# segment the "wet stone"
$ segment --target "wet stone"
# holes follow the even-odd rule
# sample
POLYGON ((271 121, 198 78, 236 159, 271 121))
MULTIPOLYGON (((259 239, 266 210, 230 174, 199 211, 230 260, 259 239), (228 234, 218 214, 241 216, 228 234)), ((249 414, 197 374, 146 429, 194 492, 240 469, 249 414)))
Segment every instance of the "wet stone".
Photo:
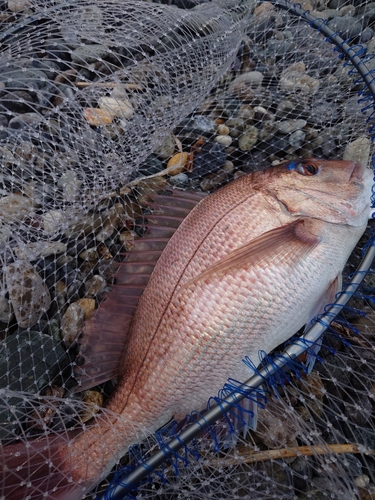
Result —
POLYGON ((8 388, 15 391, 38 391, 50 382, 55 374, 59 371, 66 365, 68 360, 64 349, 59 345, 49 336, 36 331, 30 331, 28 332, 16 333, 4 339, 0 345, 0 388, 8 388))
POLYGON ((17 321, 20 327, 26 328, 36 323, 49 308, 51 303, 51 298, 48 288, 45 283, 32 265, 28 261, 19 260, 5 267, 5 276, 10 299, 14 309, 17 321))
POLYGON ((171 157, 174 153, 176 145, 175 141, 172 135, 170 135, 166 137, 166 138, 163 142, 154 152, 157 156, 163 159, 167 159, 171 157))
POLYGON ((32 201, 28 198, 17 194, 11 194, 0 199, 0 218, 6 222, 16 222, 28 215, 32 215, 33 207, 32 201))

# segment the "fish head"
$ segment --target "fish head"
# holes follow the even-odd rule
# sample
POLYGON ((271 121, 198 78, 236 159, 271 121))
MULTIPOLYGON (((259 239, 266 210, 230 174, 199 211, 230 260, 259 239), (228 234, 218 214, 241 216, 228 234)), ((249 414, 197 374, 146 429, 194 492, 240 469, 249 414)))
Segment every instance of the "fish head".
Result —
POLYGON ((369 217, 371 195, 374 176, 374 172, 362 164, 354 161, 334 160, 324 160, 312 158, 284 162, 267 170, 267 191, 273 195, 292 215, 307 217, 311 217, 333 223, 344 224, 356 227, 366 225, 369 217))

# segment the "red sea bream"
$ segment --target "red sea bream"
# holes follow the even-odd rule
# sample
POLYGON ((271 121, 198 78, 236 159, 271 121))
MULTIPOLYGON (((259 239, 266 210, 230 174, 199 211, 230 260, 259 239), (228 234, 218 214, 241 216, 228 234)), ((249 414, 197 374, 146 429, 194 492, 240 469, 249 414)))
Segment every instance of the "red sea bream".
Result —
POLYGON ((162 253, 140 300, 130 328, 130 337, 120 363, 120 378, 116 390, 107 403, 101 418, 81 431, 52 438, 45 437, 30 443, 29 452, 25 451, 25 443, 17 443, 3 448, 3 461, 7 470, 2 492, 7 499, 29 498, 68 499, 79 499, 109 473, 118 458, 140 439, 142 432, 153 432, 172 418, 180 419, 193 410, 202 410, 211 396, 215 396, 229 377, 243 382, 252 375, 241 359, 247 356, 257 363, 259 350, 268 352, 292 336, 330 301, 338 290, 341 272, 351 252, 366 228, 368 216, 372 177, 370 170, 350 161, 329 161, 305 159, 280 164, 265 171, 251 173, 236 180, 199 202, 180 225, 162 253), (49 468, 28 469, 37 454, 42 454, 49 468))

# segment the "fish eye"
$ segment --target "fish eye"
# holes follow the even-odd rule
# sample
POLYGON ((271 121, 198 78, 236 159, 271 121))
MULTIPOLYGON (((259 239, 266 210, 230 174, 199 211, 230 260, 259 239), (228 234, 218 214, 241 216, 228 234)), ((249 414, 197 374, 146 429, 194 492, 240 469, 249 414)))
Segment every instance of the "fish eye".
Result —
POLYGON ((300 164, 296 167, 296 171, 302 175, 309 176, 313 176, 317 174, 319 170, 318 166, 312 163, 307 163, 309 164, 300 164))

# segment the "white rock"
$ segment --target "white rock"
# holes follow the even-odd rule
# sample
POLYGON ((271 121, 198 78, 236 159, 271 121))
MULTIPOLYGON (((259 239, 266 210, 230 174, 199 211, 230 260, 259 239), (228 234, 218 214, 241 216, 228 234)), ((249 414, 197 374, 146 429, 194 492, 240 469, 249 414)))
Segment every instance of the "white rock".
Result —
POLYGON ((32 201, 28 198, 21 195, 15 194, 10 194, 0 199, 0 220, 7 222, 15 222, 29 215, 33 212, 33 206, 32 201))
POLYGON ((31 0, 8 0, 8 9, 13 12, 20 12, 26 9, 31 6, 31 0))
POLYGON ((66 244, 59 242, 52 242, 39 240, 39 241, 31 243, 21 245, 15 248, 15 254, 19 259, 33 261, 41 257, 45 257, 50 255, 59 254, 66 252, 67 248, 66 244))

